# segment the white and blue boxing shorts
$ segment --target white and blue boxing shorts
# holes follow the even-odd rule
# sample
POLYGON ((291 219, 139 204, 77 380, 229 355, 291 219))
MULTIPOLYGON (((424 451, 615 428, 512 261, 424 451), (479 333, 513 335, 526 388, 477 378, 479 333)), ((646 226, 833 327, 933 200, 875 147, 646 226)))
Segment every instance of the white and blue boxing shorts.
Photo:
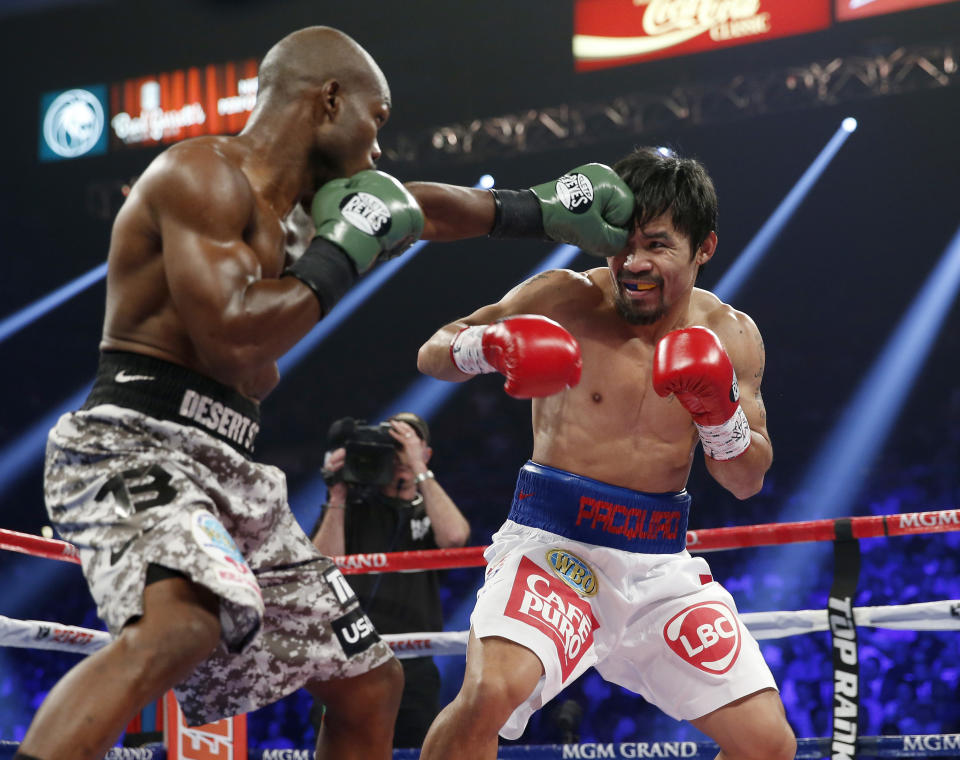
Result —
POLYGON ((521 469, 510 514, 485 553, 487 571, 470 623, 477 638, 499 636, 530 649, 541 660, 545 673, 528 698, 515 710, 499 733, 506 739, 517 739, 532 714, 593 665, 606 681, 628 688, 679 721, 698 718, 742 697, 764 689, 777 687, 756 643, 740 619, 732 596, 712 576, 706 560, 692 556, 684 549, 690 498, 686 492, 650 494, 617 487, 530 461, 521 469))

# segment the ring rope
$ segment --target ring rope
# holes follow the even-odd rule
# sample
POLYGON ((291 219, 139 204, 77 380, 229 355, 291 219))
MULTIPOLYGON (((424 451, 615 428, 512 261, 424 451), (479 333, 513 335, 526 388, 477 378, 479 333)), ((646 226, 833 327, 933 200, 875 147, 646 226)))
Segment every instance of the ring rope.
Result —
MULTIPOLYGON (((109 643, 112 637, 106 632, 52 622, 14 619, 0 615, 0 646, 92 653, 109 643)), ((905 630, 960 630, 960 600, 943 600, 902 605, 854 607, 857 626, 905 630)), ((772 639, 829 630, 828 610, 799 610, 791 611, 741 613, 740 617, 755 639, 772 639)), ((389 644, 398 658, 465 654, 469 631, 384 634, 380 637, 389 644)))
MULTIPOLYGON (((822 520, 764 524, 688 531, 686 548, 694 553, 749 547, 773 546, 794 543, 833 541, 837 539, 836 526, 838 519, 831 518, 822 520)), ((379 572, 404 572, 484 566, 484 546, 462 548, 347 555, 332 557, 344 574, 379 572)), ((932 511, 843 518, 851 526, 853 539, 960 531, 960 508, 932 511)), ((0 528, 0 548, 36 556, 79 563, 79 551, 71 543, 0 528)))

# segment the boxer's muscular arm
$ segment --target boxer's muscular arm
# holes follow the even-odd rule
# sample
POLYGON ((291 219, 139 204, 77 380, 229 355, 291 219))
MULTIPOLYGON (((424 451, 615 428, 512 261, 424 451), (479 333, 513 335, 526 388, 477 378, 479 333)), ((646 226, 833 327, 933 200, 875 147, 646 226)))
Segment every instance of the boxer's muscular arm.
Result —
POLYGON ((571 280, 580 276, 566 270, 552 270, 535 275, 512 289, 498 302, 480 308, 468 316, 443 326, 418 350, 418 368, 420 372, 445 381, 462 382, 474 376, 460 371, 452 361, 450 350, 451 342, 464 327, 489 324, 503 318, 523 314, 537 314, 557 319, 555 304, 572 295, 571 280))
POLYGON ((150 179, 151 206, 161 233, 165 274, 173 304, 195 348, 213 375, 229 381, 235 373, 280 358, 320 319, 319 305, 312 291, 295 278, 276 279, 281 263, 264 279, 263 262, 246 240, 253 224, 255 209, 254 195, 243 173, 211 151, 197 150, 176 161, 166 161, 150 179))
POLYGON ((425 225, 421 238, 429 241, 444 242, 487 235, 494 224, 495 208, 493 196, 488 190, 428 182, 409 182, 404 185, 416 199, 424 213, 425 225))
POLYGON ((748 421, 751 432, 750 446, 738 457, 723 462, 704 456, 707 468, 713 478, 738 498, 743 499, 758 493, 763 484, 764 475, 771 465, 774 456, 766 422, 766 412, 760 389, 765 363, 765 353, 762 338, 756 325, 750 316, 724 305, 708 325, 717 333, 733 364, 739 385, 740 403, 748 421))

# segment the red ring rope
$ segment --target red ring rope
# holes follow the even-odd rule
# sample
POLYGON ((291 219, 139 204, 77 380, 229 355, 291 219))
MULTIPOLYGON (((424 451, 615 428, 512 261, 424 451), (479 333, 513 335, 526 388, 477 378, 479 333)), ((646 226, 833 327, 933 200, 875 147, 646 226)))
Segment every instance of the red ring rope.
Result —
MULTIPOLYGON (((688 531, 687 548, 693 552, 835 540, 835 518, 812 521, 764 524, 688 531)), ((345 574, 376 572, 396 572, 484 566, 484 546, 462 548, 349 555, 332 558, 345 574)), ((960 509, 849 518, 854 539, 960 531, 960 509)), ((8 530, 0 529, 0 548, 36 556, 80 563, 77 548, 66 542, 8 530)))

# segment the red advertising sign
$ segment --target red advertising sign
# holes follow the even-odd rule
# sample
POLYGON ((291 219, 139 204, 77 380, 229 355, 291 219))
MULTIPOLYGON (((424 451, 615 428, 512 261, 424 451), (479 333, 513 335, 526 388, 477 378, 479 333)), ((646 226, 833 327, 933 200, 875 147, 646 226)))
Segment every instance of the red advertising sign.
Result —
POLYGON ((575 0, 573 49, 576 69, 582 71, 751 43, 824 29, 831 24, 831 0, 667 0, 575 0))
POLYGON ((168 760, 248 760, 247 746, 246 715, 243 714, 198 727, 188 727, 172 690, 166 694, 164 700, 165 719, 164 724, 164 740, 168 760))
POLYGON ((846 21, 864 17, 885 14, 915 8, 952 2, 957 2, 957 0, 835 0, 835 13, 838 21, 846 21))
POLYGON ((110 147, 137 146, 171 143, 187 138, 203 135, 232 134, 242 129, 253 107, 257 90, 257 60, 251 59, 243 61, 209 65, 131 79, 110 86, 110 147))

